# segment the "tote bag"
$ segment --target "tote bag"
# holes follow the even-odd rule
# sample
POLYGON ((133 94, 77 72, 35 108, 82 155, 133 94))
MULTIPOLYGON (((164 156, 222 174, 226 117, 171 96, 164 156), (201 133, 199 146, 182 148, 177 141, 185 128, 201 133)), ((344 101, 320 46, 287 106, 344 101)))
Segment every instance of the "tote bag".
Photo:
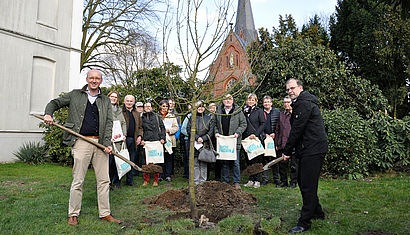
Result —
POLYGON ((118 142, 123 141, 124 136, 123 133, 121 126, 121 124, 119 120, 115 120, 117 121, 113 121, 112 136, 112 140, 113 138, 114 142, 118 142), (117 136, 117 138, 115 138, 113 137, 117 136))
POLYGON ((274 142, 273 138, 269 136, 270 137, 268 137, 264 140, 265 148, 265 156, 272 156, 276 158, 276 151, 274 142))
POLYGON ((261 142, 258 138, 254 139, 250 139, 250 137, 245 138, 247 139, 242 140, 242 145, 246 152, 249 160, 251 160, 257 156, 258 156, 265 153, 265 150, 261 143, 261 142))
POLYGON ((170 154, 174 153, 173 152, 172 147, 172 142, 171 138, 167 132, 166 135, 166 141, 164 145, 166 151, 170 154))
MULTIPOLYGON (((131 166, 126 162, 119 158, 115 158, 115 161, 117 169, 119 179, 120 179, 127 173, 131 170, 131 166)), ((129 160, 129 153, 126 147, 126 145, 124 141, 121 146, 121 150, 119 152, 115 144, 113 144, 114 148, 114 151, 125 158, 129 160)))
POLYGON ((164 150, 163 146, 160 141, 145 141, 145 146, 144 144, 146 160, 146 164, 152 163, 155 164, 160 163, 164 163, 164 150))
POLYGON ((217 152, 220 154, 215 158, 218 160, 236 160, 237 158, 237 152, 236 148, 237 142, 237 138, 235 138, 233 134, 229 136, 221 136, 217 138, 216 137, 217 143, 217 152))

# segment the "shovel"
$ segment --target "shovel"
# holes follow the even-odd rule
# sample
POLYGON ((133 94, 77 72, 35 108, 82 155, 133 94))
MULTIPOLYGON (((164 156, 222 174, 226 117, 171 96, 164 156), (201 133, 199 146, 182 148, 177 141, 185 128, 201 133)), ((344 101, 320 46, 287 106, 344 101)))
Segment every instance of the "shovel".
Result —
POLYGON ((282 157, 275 159, 266 164, 263 167, 261 163, 257 163, 250 166, 243 171, 242 172, 241 174, 247 176, 248 176, 263 172, 267 170, 272 166, 276 164, 284 159, 284 158, 282 157))
MULTIPOLYGON (((103 150, 107 147, 103 145, 93 141, 80 134, 73 131, 61 125, 54 122, 52 124, 63 130, 78 137, 87 142, 94 145, 99 148, 103 150)), ((136 170, 142 172, 147 172, 145 171, 134 163, 115 152, 112 151, 111 154, 115 155, 117 157, 126 162, 132 167, 136 170)), ((33 114, 31 115, 39 119, 44 120, 44 117, 36 114, 33 114)))

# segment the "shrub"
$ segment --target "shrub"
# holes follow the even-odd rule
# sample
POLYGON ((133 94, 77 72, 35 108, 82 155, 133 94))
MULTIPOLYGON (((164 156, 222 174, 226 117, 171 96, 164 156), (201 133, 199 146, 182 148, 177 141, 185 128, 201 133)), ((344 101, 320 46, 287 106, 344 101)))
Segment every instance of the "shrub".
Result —
POLYGON ((379 157, 373 159, 371 168, 374 170, 386 170, 394 167, 402 169, 409 165, 410 147, 410 122, 406 117, 402 120, 398 119, 394 119, 385 113, 379 111, 379 112, 374 113, 373 117, 368 121, 370 125, 375 132, 377 137, 378 145, 382 153, 379 157))
MULTIPOLYGON (((67 146, 68 145, 63 144, 63 135, 64 131, 61 129, 53 125, 48 125, 40 122, 40 127, 45 128, 43 140, 45 141, 45 145, 48 149, 48 154, 50 157, 51 161, 56 163, 60 163, 64 165, 72 165, 73 161, 71 154, 71 147, 67 146)), ((55 121, 62 125, 66 122, 68 115, 68 108, 62 108, 54 113, 54 121, 55 121)))
POLYGON ((352 179, 359 178, 369 174, 369 166, 373 158, 378 158, 380 151, 377 147, 377 138, 374 132, 365 120, 352 108, 347 109, 325 110, 323 112, 324 121, 327 132, 329 144, 329 151, 326 156, 323 168, 323 171, 332 175, 337 175, 346 177, 352 179))
POLYGON ((50 162, 50 160, 47 154, 47 150, 46 150, 45 146, 44 146, 38 142, 29 142, 23 144, 14 155, 16 157, 21 161, 28 164, 41 164, 43 163, 50 162))

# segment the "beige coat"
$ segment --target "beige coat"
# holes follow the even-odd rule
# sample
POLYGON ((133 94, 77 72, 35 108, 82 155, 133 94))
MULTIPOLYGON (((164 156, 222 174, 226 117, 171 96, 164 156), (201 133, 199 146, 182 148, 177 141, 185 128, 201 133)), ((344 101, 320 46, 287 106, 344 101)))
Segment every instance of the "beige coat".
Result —
MULTIPOLYGON (((175 133, 178 132, 179 128, 179 126, 176 118, 174 114, 170 113, 167 113, 167 116, 166 114, 165 118, 162 118, 166 129, 167 129, 167 123, 172 123, 171 126, 171 128, 169 128, 169 132, 168 134, 170 135, 172 144, 172 147, 176 147, 176 140, 175 133)), ((161 117, 163 117, 162 115, 161 115, 160 113, 161 117)))

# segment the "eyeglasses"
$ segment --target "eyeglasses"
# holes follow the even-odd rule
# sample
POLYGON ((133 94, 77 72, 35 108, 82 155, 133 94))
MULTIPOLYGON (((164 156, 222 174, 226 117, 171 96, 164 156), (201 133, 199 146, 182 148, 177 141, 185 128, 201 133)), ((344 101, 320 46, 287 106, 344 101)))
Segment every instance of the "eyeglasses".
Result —
POLYGON ((162 107, 168 107, 168 105, 162 105, 162 107))
POLYGON ((295 87, 291 87, 285 90, 288 92, 291 90, 292 90, 292 91, 298 87, 298 86, 295 87))

